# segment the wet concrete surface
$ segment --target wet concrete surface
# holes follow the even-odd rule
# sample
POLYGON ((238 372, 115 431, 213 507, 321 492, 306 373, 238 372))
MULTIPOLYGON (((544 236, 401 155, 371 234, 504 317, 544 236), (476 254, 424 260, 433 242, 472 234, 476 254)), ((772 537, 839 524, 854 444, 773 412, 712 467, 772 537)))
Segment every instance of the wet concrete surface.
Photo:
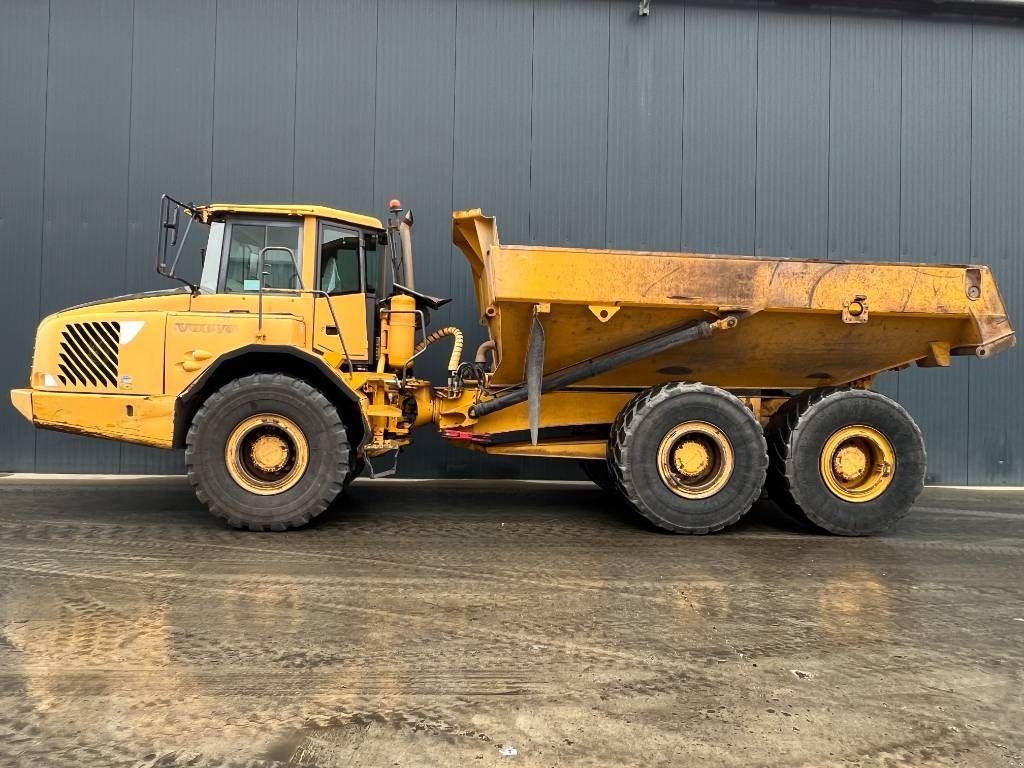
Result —
POLYGON ((883 538, 840 539, 803 532, 765 504, 725 534, 680 538, 655 532, 590 485, 495 482, 358 483, 343 503, 310 529, 281 535, 232 532, 204 512, 183 479, 65 481, 0 479, 0 766, 489 766, 685 766, 1016 766, 1024 762, 1024 493, 928 490, 913 514, 883 538))

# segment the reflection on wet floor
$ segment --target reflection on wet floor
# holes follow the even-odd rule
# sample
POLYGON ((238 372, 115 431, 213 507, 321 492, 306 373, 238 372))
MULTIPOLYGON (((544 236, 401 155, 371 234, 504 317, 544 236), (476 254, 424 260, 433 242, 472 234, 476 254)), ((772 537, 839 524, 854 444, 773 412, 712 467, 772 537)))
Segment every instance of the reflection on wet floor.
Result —
POLYGON ((185 482, 170 479, 111 483, 0 481, 0 765, 538 765, 680 765, 699 761, 722 765, 1020 765, 1024 741, 1022 563, 1024 548, 1024 495, 928 491, 915 513, 886 538, 849 540, 807 534, 766 505, 726 534, 689 539, 654 532, 589 485, 462 482, 357 485, 350 497, 314 529, 281 535, 244 534, 223 528, 196 505, 185 482))

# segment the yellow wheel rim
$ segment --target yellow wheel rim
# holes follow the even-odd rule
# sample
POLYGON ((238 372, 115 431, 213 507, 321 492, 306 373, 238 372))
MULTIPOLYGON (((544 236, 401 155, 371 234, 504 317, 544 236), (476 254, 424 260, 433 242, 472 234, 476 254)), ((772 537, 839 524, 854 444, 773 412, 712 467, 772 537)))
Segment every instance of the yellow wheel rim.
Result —
POLYGON ((308 465, 309 457, 308 443, 304 434, 294 422, 280 415, 264 413, 245 419, 232 430, 225 446, 225 459, 229 473, 238 485, 252 493, 260 495, 275 495, 292 488, 302 477, 308 465))
POLYGON ((658 454, 658 468, 661 478, 672 492, 687 499, 706 499, 723 489, 732 475, 735 461, 732 446, 725 434, 712 424, 701 421, 688 421, 675 426, 662 440, 658 454))
POLYGON ((896 465, 895 452, 889 440, 879 430, 863 425, 850 425, 835 432, 824 445, 820 458, 820 471, 829 490, 843 500, 856 503, 871 501, 881 495, 891 485, 896 465))

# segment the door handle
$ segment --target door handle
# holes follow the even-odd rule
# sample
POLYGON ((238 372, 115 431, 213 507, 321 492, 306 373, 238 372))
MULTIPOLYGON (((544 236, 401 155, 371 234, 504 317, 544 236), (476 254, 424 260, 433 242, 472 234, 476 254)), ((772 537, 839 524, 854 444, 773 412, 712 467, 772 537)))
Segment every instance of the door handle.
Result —
POLYGON ((324 331, 326 335, 338 335, 338 330, 337 326, 333 325, 329 325, 324 327, 324 331))

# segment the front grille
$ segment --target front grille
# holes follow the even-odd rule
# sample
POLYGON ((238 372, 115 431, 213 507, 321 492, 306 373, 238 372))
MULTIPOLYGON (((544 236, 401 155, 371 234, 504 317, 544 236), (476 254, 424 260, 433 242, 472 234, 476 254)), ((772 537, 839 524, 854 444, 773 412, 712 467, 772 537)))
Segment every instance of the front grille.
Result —
POLYGON ((62 333, 59 369, 62 373, 58 377, 62 384, 67 385, 117 388, 118 356, 120 327, 118 322, 84 322, 67 324, 62 333))

